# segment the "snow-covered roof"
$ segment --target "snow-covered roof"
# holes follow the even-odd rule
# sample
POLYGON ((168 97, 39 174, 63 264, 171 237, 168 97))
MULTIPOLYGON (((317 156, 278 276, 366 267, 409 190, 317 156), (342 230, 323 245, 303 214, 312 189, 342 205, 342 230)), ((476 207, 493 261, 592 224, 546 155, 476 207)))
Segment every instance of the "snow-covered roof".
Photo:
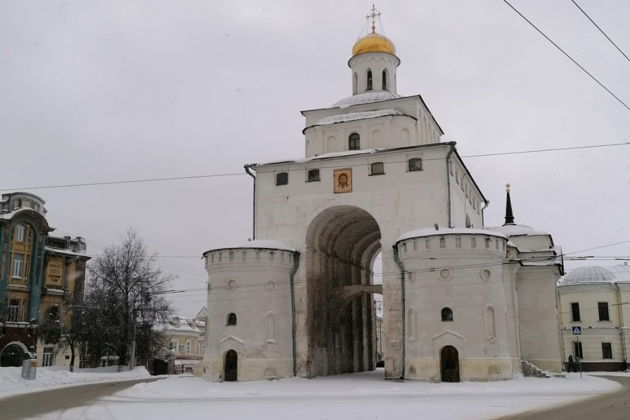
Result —
POLYGON ((59 254, 67 255, 72 256, 84 257, 91 258, 84 252, 77 252, 65 249, 56 248, 54 247, 46 246, 45 249, 47 251, 59 254))
POLYGON ((296 249, 282 242, 274 240, 254 240, 235 246, 230 246, 217 248, 206 251, 207 252, 225 249, 263 249, 282 250, 294 252, 296 249))
POLYGON ((560 280, 559 285, 564 286, 582 284, 605 283, 630 282, 630 266, 626 265, 617 265, 608 267, 596 266, 592 266, 580 267, 572 270, 560 280))
POLYGON ((414 230, 403 234, 398 238, 396 242, 417 237, 448 235, 489 235, 507 239, 507 238, 503 233, 483 229, 469 228, 424 228, 422 229, 414 230))
POLYGON ((376 102, 387 100, 396 99, 401 97, 400 95, 387 91, 373 91, 371 92, 367 92, 351 96, 343 99, 333 104, 333 107, 338 107, 343 108, 355 105, 376 102))
POLYGON ((495 227, 488 227, 487 229, 496 231, 504 234, 510 237, 513 236, 535 236, 550 235, 547 232, 540 230, 535 229, 526 225, 516 224, 514 225, 507 225, 495 227))
POLYGON ((370 119, 388 116, 406 115, 407 116, 412 117, 397 110, 393 109, 386 109, 384 110, 357 112, 331 115, 321 119, 314 124, 304 129, 305 130, 311 127, 317 126, 330 125, 346 122, 366 119, 370 119))

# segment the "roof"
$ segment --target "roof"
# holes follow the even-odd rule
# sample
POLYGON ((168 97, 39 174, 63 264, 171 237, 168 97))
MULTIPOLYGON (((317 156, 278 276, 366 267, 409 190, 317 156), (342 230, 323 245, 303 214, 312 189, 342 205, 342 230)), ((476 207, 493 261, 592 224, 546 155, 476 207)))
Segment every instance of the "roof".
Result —
POLYGON ((345 108, 354 105, 356 105, 377 102, 388 100, 401 98, 401 96, 395 93, 385 90, 381 91, 372 91, 354 95, 340 100, 334 103, 331 107, 336 107, 345 108))
POLYGON ((46 245, 45 250, 48 252, 65 255, 72 256, 80 257, 88 259, 92 258, 86 254, 87 253, 81 252, 77 252, 66 249, 63 249, 47 246, 46 245))
POLYGON ((253 240, 240 245, 211 249, 205 252, 204 252, 203 256, 209 252, 217 251, 227 249, 260 249, 281 250, 295 252, 296 249, 279 241, 273 240, 253 240))
POLYGON ((332 115, 321 119, 314 124, 304 128, 303 132, 310 128, 318 126, 330 125, 359 120, 370 119, 388 116, 404 116, 415 119, 417 118, 394 109, 386 109, 384 110, 357 112, 349 113, 332 115))
POLYGON ((500 232, 510 237, 515 236, 547 236, 550 234, 542 230, 538 230, 526 225, 514 224, 516 225, 506 225, 495 227, 488 227, 488 229, 500 232))
POLYGON ((414 230, 403 234, 398 238, 396 242, 418 237, 449 235, 488 235, 508 239, 505 235, 501 233, 484 229, 468 228, 424 228, 422 229, 414 230))
POLYGON ((302 163, 307 163, 312 161, 336 158, 350 157, 350 156, 379 153, 396 152, 403 150, 407 150, 436 147, 455 146, 455 142, 448 142, 444 143, 433 143, 418 145, 381 149, 371 149, 349 150, 316 155, 311 157, 289 160, 282 160, 270 162, 257 163, 246 165, 255 168, 270 165, 302 163))
POLYGON ((624 282, 630 282, 630 266, 623 264, 625 265, 619 265, 606 267, 598 266, 590 266, 582 267, 572 270, 559 281, 559 286, 567 286, 583 284, 606 284, 624 282))

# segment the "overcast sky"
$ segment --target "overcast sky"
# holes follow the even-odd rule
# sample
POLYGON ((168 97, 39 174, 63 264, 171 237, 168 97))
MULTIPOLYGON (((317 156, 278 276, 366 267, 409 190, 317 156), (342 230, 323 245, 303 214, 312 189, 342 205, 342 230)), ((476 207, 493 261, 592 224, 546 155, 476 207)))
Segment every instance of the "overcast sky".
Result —
MULTIPOLYGON (((167 1, 2 0, 0 8, 0 190, 32 186, 218 173, 244 173, 236 177, 30 191, 47 200, 48 220, 59 235, 85 236, 93 256, 120 238, 127 228, 134 226, 152 251, 164 256, 187 256, 192 258, 158 258, 161 268, 178 276, 173 288, 202 290, 173 295, 178 312, 193 316, 205 303, 205 273, 200 256, 208 248, 245 242, 251 235, 251 179, 242 171, 244 163, 303 157, 303 119, 299 110, 325 107, 351 94, 351 73, 346 63, 372 3, 363 1, 167 1)), ((402 62, 398 70, 398 94, 421 94, 445 133, 443 141, 457 141, 460 154, 467 155, 630 141, 630 113, 538 34, 500 0, 379 1, 385 32, 394 42, 402 62)), ((567 253, 630 239, 630 146, 610 148, 464 159, 491 206, 486 211, 486 225, 503 224, 504 184, 511 183, 516 222, 549 231, 567 253)), ((630 64, 568 0, 512 0, 513 4, 621 98, 630 104, 630 64)), ((630 55, 630 2, 621 0, 577 0, 590 15, 626 53, 630 55)), ((630 256, 630 242, 583 253, 598 256, 630 256)), ((597 261, 593 264, 612 265, 615 261, 597 261)))

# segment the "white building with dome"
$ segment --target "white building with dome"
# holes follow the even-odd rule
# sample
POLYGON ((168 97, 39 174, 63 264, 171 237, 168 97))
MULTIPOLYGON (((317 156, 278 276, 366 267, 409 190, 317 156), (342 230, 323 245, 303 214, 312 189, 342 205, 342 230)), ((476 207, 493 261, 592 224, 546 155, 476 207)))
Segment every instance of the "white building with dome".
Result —
POLYGON ((295 160, 245 165, 254 182, 253 241, 238 246, 207 250, 204 255, 208 278, 208 320, 203 375, 210 380, 254 380, 292 376, 312 377, 376 369, 375 293, 383 295, 384 378, 441 381, 509 379, 520 372, 523 360, 548 370, 561 370, 560 330, 557 322, 555 284, 563 272, 559 254, 549 234, 514 224, 510 204, 505 226, 486 229, 483 212, 488 202, 458 153, 454 142, 441 142, 442 130, 421 95, 402 96, 397 93, 396 72, 400 62, 393 43, 373 29, 371 33, 355 42, 349 62, 352 96, 327 107, 301 111, 305 118, 305 156, 295 160), (380 254, 382 261, 382 285, 374 282, 374 261, 380 254))
POLYGON ((597 266, 580 267, 571 271, 559 281, 558 289, 565 361, 571 356, 581 359, 583 371, 604 371, 625 370, 630 349, 627 336, 630 328, 630 266, 625 264, 607 267, 597 266), (575 325, 581 327, 582 335, 578 336, 574 335, 572 329, 575 325))

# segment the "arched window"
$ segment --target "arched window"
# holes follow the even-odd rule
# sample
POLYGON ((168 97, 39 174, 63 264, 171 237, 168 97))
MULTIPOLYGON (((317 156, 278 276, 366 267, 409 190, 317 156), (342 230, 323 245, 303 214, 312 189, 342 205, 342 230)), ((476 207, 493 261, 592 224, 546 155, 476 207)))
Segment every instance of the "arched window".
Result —
POLYGON ((354 73, 353 74, 353 95, 355 95, 357 94, 358 86, 358 77, 356 72, 354 73))
POLYGON ((493 305, 486 305, 486 315, 485 319, 486 323, 486 338, 494 338, 496 335, 496 328, 495 311, 493 305))
POLYGON ((358 133, 352 133, 349 137, 349 150, 360 150, 360 137, 358 133))
POLYGON ((226 325, 229 326, 233 326, 237 325, 237 317, 235 313, 229 313, 228 318, 227 316, 227 321, 226 325))
POLYGON ((387 70, 383 70, 382 75, 382 90, 388 90, 387 79, 387 70))
POLYGON ((287 185, 288 183, 288 173, 284 172, 282 172, 276 174, 276 185, 287 185))
POLYGON ((453 320, 453 312, 450 308, 446 307, 441 310, 441 320, 444 322, 452 322, 453 320))
POLYGON ((370 175, 383 175, 385 174, 384 170, 384 166, 383 162, 373 162, 375 163, 371 163, 370 169, 371 167, 370 175))
POLYGON ((369 91, 373 90, 373 79, 371 70, 368 70, 367 75, 367 85, 366 90, 369 91))
POLYGON ((422 159, 420 158, 413 158, 408 160, 408 171, 422 171, 422 159))

